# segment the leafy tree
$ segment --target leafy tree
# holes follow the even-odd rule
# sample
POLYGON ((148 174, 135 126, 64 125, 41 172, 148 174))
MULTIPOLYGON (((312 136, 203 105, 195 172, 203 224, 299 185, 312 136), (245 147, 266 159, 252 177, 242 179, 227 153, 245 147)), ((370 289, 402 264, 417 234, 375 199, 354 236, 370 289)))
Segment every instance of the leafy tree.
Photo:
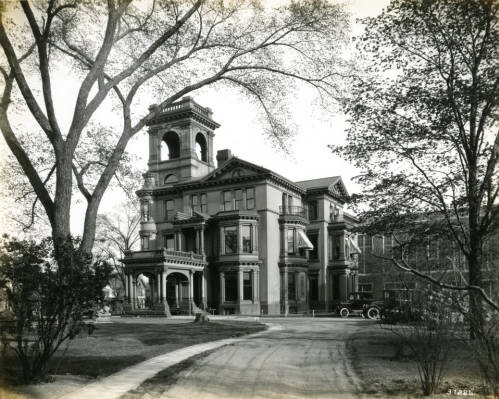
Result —
POLYGON ((353 84, 352 96, 344 101, 350 121, 346 145, 334 149, 364 172, 359 178, 367 193, 358 200, 370 208, 361 215, 375 227, 398 240, 399 255, 403 255, 414 239, 420 243, 437 236, 450 240, 466 260, 465 282, 457 284, 448 284, 406 261, 406 257, 393 255, 391 259, 396 266, 445 287, 468 291, 474 323, 483 323, 483 300, 497 312, 499 305, 484 288, 484 247, 496 229, 499 209, 496 204, 499 187, 497 162, 499 158, 498 117, 498 2, 486 0, 393 0, 380 16, 366 20, 366 30, 357 43, 365 61, 364 73, 353 84))
POLYGON ((62 343, 72 339, 85 329, 90 333, 93 326, 84 322, 84 316, 92 312, 96 303, 102 299, 102 289, 107 282, 110 270, 106 263, 92 264, 89 256, 81 251, 74 249, 75 244, 70 240, 59 245, 59 256, 55 261, 52 239, 46 239, 39 243, 31 241, 19 241, 5 237, 0 245, 0 288, 7 293, 7 300, 12 316, 2 324, 2 343, 16 353, 22 367, 24 383, 44 378, 50 359, 62 343))
POLYGON ((5 6, 0 19, 0 45, 5 56, 0 71, 3 78, 3 89, 0 100, 0 128, 7 144, 20 165, 45 213, 56 242, 70 234, 71 203, 73 198, 73 180, 87 204, 81 246, 88 253, 93 247, 98 209, 104 194, 117 170, 130 140, 165 107, 186 95, 208 85, 223 84, 242 90, 261 107, 268 121, 269 130, 279 142, 290 132, 286 127, 287 116, 279 98, 297 82, 311 85, 322 95, 336 95, 335 79, 343 71, 337 52, 345 38, 346 16, 341 7, 324 0, 306 0, 294 1, 273 10, 254 0, 216 1, 155 0, 135 4, 130 0, 112 0, 101 2, 47 0, 31 4, 27 1, 5 6), (61 116, 68 107, 57 108, 56 97, 61 75, 80 78, 74 105, 66 128, 61 116), (35 136, 38 145, 30 149, 24 143, 26 138, 35 136), (102 148, 95 139, 109 136, 109 142, 102 148), (35 120, 37 128, 17 122, 20 115, 22 121, 35 120), (44 148, 41 163, 44 168, 37 167, 39 148, 44 148), (85 141, 98 149, 94 152, 81 145, 85 141), (92 153, 99 155, 98 161, 85 158, 92 153), (151 96, 158 105, 147 109, 151 96), (108 116, 116 115, 116 122, 108 116))
POLYGON ((136 202, 129 201, 116 209, 119 211, 113 214, 99 214, 97 218, 97 232, 96 243, 94 251, 99 259, 103 259, 113 267, 113 275, 120 283, 113 286, 113 281, 111 281, 111 286, 117 293, 118 297, 125 294, 121 290, 125 287, 126 283, 124 271, 124 266, 121 261, 127 251, 133 250, 139 240, 140 215, 139 208, 136 202))

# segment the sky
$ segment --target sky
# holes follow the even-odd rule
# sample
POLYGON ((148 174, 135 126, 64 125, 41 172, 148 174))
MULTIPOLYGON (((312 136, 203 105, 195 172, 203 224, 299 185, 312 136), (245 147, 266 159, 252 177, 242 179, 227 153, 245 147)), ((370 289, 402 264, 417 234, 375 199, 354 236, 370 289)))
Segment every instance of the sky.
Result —
MULTIPOLYGON (((313 96, 311 91, 304 89, 289 103, 293 123, 297 128, 297 134, 288 144, 288 153, 275 148, 264 135, 258 110, 249 104, 247 100, 234 92, 205 89, 192 95, 196 102, 213 110, 213 119, 222 126, 215 131, 214 146, 214 155, 217 150, 228 148, 236 156, 274 171, 293 181, 297 181, 336 175, 341 175, 349 192, 359 191, 360 187, 350 180, 358 173, 350 164, 331 153, 328 144, 338 145, 344 142, 347 123, 340 110, 334 110, 326 115, 319 106, 313 103, 313 96)), ((388 0, 352 0, 345 2, 352 16, 353 32, 358 33, 362 27, 354 21, 358 18, 377 15, 389 2, 388 0)), ((136 168, 145 171, 147 166, 148 150, 148 136, 145 129, 129 143, 129 150, 137 156, 136 168)), ((100 210, 102 214, 113 210, 121 193, 110 190, 105 194, 100 210)), ((83 203, 76 203, 73 208, 72 229, 75 234, 80 230, 84 212, 83 203)), ((58 107, 68 107, 71 102, 66 100, 77 90, 69 80, 58 100, 58 107)), ((13 206, 11 199, 2 198, 0 209, 0 221, 7 219, 8 208, 13 206)), ((0 138, 0 160, 9 151, 4 141, 0 138)), ((7 223, 3 222, 0 228, 0 233, 5 232, 7 223)), ((269 0, 282 3, 286 0, 269 0)))

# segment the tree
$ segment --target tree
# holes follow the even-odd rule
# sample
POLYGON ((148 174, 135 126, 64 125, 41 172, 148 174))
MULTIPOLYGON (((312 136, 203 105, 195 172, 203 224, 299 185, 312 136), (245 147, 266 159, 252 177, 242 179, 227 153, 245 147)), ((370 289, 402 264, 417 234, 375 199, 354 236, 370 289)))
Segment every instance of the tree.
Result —
POLYGON ((95 239, 95 224, 99 206, 131 139, 166 106, 194 91, 210 85, 223 84, 241 89, 262 108, 269 123, 269 129, 277 140, 282 140, 287 132, 281 101, 275 101, 294 82, 302 82, 316 88, 320 95, 335 95, 335 78, 342 72, 337 50, 345 38, 346 16, 341 7, 322 0, 307 0, 295 1, 277 9, 264 8, 258 1, 249 0, 223 1, 152 0, 134 5, 132 0, 110 0, 104 3, 48 0, 35 3, 35 8, 25 0, 13 11, 3 10, 0 22, 0 43, 6 60, 0 69, 4 81, 0 104, 0 129, 9 147, 27 178, 48 219, 55 242, 69 235, 73 181, 87 203, 81 245, 83 250, 90 253, 95 239), (66 109, 57 109, 54 95, 58 77, 63 73, 81 78, 70 120, 65 130, 60 116, 66 109), (78 155, 88 153, 80 144, 86 140, 94 146, 96 137, 102 137, 103 122, 98 113, 114 110, 120 122, 109 121, 114 139, 100 153, 101 161, 87 160, 77 163, 78 155), (32 152, 24 145, 20 124, 14 123, 14 111, 35 120, 37 128, 30 127, 29 132, 46 148, 43 171, 38 168, 32 152), (158 105, 148 108, 143 102, 152 95, 158 105), (22 19, 9 18, 15 11, 22 15, 22 19))
POLYGON ((74 249, 75 243, 69 242, 59 244, 59 255, 57 261, 54 256, 54 246, 50 238, 40 242, 11 240, 5 237, 0 245, 0 289, 6 291, 8 305, 13 317, 9 320, 13 325, 6 331, 2 331, 2 344, 12 349, 16 354, 22 366, 24 382, 30 382, 44 377, 51 357, 63 343, 74 338, 83 330, 92 331, 92 325, 84 323, 84 316, 93 310, 95 303, 102 299, 102 290, 108 279, 110 268, 104 263, 92 264, 91 259, 86 253, 74 249))
POLYGON ((102 259, 109 263, 114 269, 113 273, 120 283, 120 284, 113 288, 117 291, 118 297, 124 294, 118 291, 126 286, 124 267, 121 261, 127 251, 132 251, 139 240, 140 215, 139 208, 136 202, 130 201, 118 208, 117 213, 110 215, 99 214, 97 218, 97 242, 94 251, 97 255, 97 258, 102 259))
POLYGON ((498 118, 498 37, 497 12, 499 3, 487 0, 393 0, 380 16, 366 20, 366 28, 357 45, 366 62, 364 72, 354 83, 352 96, 345 100, 345 107, 350 119, 346 145, 334 149, 363 171, 359 179, 365 188, 365 194, 358 201, 371 207, 361 215, 380 231, 399 238, 399 247, 405 250, 413 237, 420 241, 436 234, 450 239, 466 260, 467 267, 465 284, 446 284, 405 261, 403 256, 391 257, 394 264, 438 285, 469 292, 471 310, 476 324, 483 322, 483 300, 497 312, 499 305, 484 289, 484 246, 496 230, 499 210, 496 204, 499 187, 497 161, 499 157, 498 118))

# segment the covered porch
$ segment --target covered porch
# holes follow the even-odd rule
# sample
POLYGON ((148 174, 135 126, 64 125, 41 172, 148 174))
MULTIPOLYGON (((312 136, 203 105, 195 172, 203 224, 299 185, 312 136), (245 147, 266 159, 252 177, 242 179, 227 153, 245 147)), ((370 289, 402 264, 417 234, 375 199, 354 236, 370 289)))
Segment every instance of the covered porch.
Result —
POLYGON ((204 256, 190 252, 185 252, 162 249, 163 250, 142 251, 130 252, 124 257, 125 269, 125 304, 124 308, 125 314, 138 315, 142 314, 147 315, 151 314, 170 316, 174 314, 193 314, 206 308, 206 281, 204 256))

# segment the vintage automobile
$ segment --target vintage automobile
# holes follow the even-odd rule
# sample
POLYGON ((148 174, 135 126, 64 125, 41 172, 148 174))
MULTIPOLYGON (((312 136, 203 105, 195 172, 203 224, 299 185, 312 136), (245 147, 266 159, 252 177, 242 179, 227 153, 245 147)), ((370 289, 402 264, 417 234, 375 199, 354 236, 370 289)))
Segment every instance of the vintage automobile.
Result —
POLYGON ((344 302, 340 302, 337 308, 337 314, 343 318, 346 318, 350 316, 361 316, 365 318, 373 319, 377 319, 380 317, 381 309, 381 304, 373 300, 371 294, 363 292, 357 292, 350 294, 348 301, 344 302))

